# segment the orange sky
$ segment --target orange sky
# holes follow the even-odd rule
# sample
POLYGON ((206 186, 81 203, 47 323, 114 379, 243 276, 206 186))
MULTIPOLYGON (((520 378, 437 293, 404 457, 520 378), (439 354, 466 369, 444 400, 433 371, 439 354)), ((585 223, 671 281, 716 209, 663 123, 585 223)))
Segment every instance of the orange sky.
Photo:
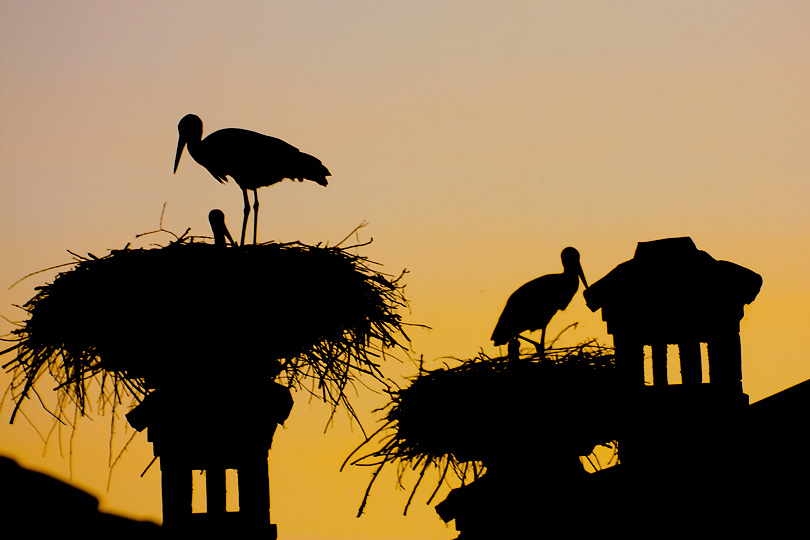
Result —
MULTIPOLYGON (((231 230, 238 230, 243 201, 235 184, 220 185, 186 155, 176 175, 171 173, 179 118, 192 111, 203 119, 206 131, 238 126, 279 137, 320 158, 333 173, 328 188, 289 182, 261 190, 260 240, 337 242, 362 221, 371 223, 359 235, 375 242, 363 251, 394 274, 408 267, 409 321, 431 325, 432 331, 412 331, 414 355, 471 357, 480 349, 496 354, 488 338, 509 293, 532 277, 560 270, 559 253, 567 245, 578 247, 589 283, 631 257, 638 241, 687 235, 715 258, 733 261, 762 274, 765 286, 742 322, 744 386, 753 401, 810 378, 805 342, 810 296, 810 223, 805 206, 810 199, 810 5, 802 1, 588 2, 241 2, 236 5, 210 1, 116 3, 93 1, 67 3, 3 1, 0 12, 0 315, 19 321, 18 309, 51 274, 32 277, 8 291, 6 287, 30 272, 71 260, 67 251, 102 254, 157 226, 162 206, 167 203, 164 227, 208 235, 207 212, 216 207, 225 210, 231 230)), ((283 539, 455 537, 418 494, 407 518, 400 516, 408 494, 396 490, 393 477, 379 479, 364 518, 354 518, 370 471, 337 472, 340 462, 363 438, 343 417, 323 436, 328 411, 300 397, 271 454, 272 514, 283 539)), ((109 416, 82 423, 74 441, 73 480, 103 499, 106 510, 159 519, 157 468, 138 478, 151 457, 151 446, 139 435, 116 470, 106 493, 109 416)), ((0 453, 66 478, 70 466, 53 443, 45 452, 35 431, 23 421, 7 426, 7 404, 0 419, 0 453)), ((568 339, 606 338, 600 316, 587 311, 579 293, 568 310, 551 321, 551 336, 574 320, 582 324, 568 339)), ((356 402, 370 426, 381 397, 369 394, 356 402)), ((32 403, 27 409, 37 428, 48 430, 48 421, 32 403)), ((414 373, 408 364, 391 366, 391 377, 414 373)))

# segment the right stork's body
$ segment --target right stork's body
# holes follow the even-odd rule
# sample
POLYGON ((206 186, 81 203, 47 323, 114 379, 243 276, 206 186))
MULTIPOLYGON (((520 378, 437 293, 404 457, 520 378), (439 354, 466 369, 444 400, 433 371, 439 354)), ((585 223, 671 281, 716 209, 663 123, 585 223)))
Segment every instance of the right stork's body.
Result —
POLYGON ((179 137, 174 168, 175 173, 186 144, 191 157, 221 183, 226 182, 229 175, 242 189, 244 200, 244 215, 241 240, 243 246, 250 207, 247 190, 254 191, 254 243, 256 243, 258 204, 256 189, 280 182, 286 178, 302 181, 307 179, 326 187, 330 171, 316 158, 303 152, 282 140, 244 129, 228 128, 216 131, 202 139, 203 127, 201 119, 195 115, 189 114, 182 118, 178 125, 179 137))
POLYGON ((528 282, 519 288, 510 296, 495 328, 491 338, 495 346, 509 344, 509 356, 513 358, 517 356, 518 338, 533 342, 519 335, 525 331, 543 330, 540 343, 536 343, 540 356, 544 356, 545 332, 546 327, 554 315, 567 307, 577 291, 580 278, 587 289, 587 284, 580 262, 580 256, 577 250, 568 246, 562 252, 561 257, 564 269, 562 273, 545 275, 528 282))

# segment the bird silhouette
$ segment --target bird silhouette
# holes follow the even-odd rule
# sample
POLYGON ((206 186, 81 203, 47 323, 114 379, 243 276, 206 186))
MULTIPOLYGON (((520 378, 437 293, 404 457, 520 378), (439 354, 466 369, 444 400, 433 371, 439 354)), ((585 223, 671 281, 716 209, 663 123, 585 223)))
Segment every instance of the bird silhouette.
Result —
POLYGON ((521 286, 510 296, 494 330, 491 338, 495 346, 509 344, 508 354, 511 359, 517 358, 519 347, 518 338, 534 343, 540 356, 544 357, 545 329, 554 315, 567 307, 577 291, 580 278, 587 290, 588 286, 580 262, 580 254, 574 247, 567 247, 560 253, 564 271, 558 274, 550 274, 539 277, 521 286), (532 331, 542 329, 540 344, 520 335, 524 331, 532 331))
POLYGON ((189 114, 182 118, 178 125, 179 137, 174 167, 176 173, 183 150, 187 145, 189 153, 196 162, 208 170, 211 175, 221 183, 226 182, 229 175, 242 190, 244 201, 244 215, 240 245, 244 245, 247 224, 250 211, 248 191, 254 192, 254 219, 253 242, 256 242, 259 203, 257 193, 258 188, 275 184, 286 178, 299 181, 310 180, 323 186, 327 185, 326 177, 331 175, 329 170, 316 158, 279 139, 251 131, 235 128, 228 128, 216 131, 202 139, 203 123, 197 115, 189 114))
POLYGON ((209 212, 208 218, 214 238, 216 246, 223 247, 229 244, 234 245, 235 243, 229 232, 225 223, 225 217, 223 212, 218 209, 214 209, 209 212), (228 243, 225 242, 227 238, 228 243))

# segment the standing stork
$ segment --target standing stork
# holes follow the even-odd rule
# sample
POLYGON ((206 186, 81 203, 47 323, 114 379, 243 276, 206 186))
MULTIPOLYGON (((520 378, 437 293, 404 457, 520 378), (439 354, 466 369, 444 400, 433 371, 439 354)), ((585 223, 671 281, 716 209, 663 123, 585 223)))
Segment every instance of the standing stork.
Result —
POLYGON ((509 343, 508 352, 510 359, 517 358, 519 347, 518 337, 534 344, 540 357, 544 357, 545 330, 552 317, 559 311, 564 310, 569 304, 578 289, 580 278, 587 290, 588 286, 580 262, 580 254, 574 247, 567 247, 560 253, 564 272, 557 274, 550 274, 539 277, 521 286, 510 296, 494 330, 491 338, 495 346, 509 343), (524 331, 533 331, 542 328, 541 341, 537 343, 520 335, 524 331))
POLYGON ((286 178, 301 181, 307 179, 326 187, 330 171, 316 158, 303 152, 282 140, 251 131, 235 128, 229 128, 216 131, 202 139, 203 123, 197 115, 189 114, 182 118, 178 125, 179 137, 174 167, 176 173, 183 150, 187 146, 191 157, 221 183, 226 182, 229 175, 242 190, 244 201, 244 215, 240 245, 244 245, 247 223, 250 212, 249 189, 254 193, 254 216, 253 243, 256 244, 258 207, 257 188, 275 184, 286 178))

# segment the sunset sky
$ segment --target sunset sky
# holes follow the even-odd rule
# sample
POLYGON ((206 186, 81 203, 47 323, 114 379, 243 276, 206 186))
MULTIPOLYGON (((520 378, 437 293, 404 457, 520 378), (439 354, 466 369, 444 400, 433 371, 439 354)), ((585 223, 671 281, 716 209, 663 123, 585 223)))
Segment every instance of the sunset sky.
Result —
MULTIPOLYGON (((406 268, 407 321, 432 327, 411 330, 412 355, 438 367, 443 358, 499 353, 488 339, 508 295, 529 279, 561 270, 560 251, 568 245, 578 248, 589 284, 632 256, 638 241, 690 235, 699 249, 762 274, 765 285, 742 322, 744 391, 755 401, 810 378, 808 344, 810 285, 810 3, 803 0, 749 1, 736 0, 513 2, 477 1, 216 1, 60 2, 1 0, 0 21, 0 315, 13 322, 24 318, 19 308, 54 272, 35 275, 8 290, 21 276, 73 259, 67 251, 103 255, 156 228, 165 202, 164 228, 208 235, 207 211, 222 208, 232 233, 239 233, 243 198, 233 181, 221 186, 186 154, 172 175, 178 120, 189 112, 201 116, 206 133, 236 126, 276 136, 319 158, 333 172, 328 187, 289 181, 260 190, 259 241, 337 242, 365 221, 357 238, 374 242, 360 250, 393 275, 406 268)), ((453 538, 457 535, 425 504, 431 488, 418 491, 407 517, 401 515, 409 493, 397 489, 393 473, 378 479, 364 517, 355 518, 371 470, 337 470, 363 435, 342 413, 324 435, 329 410, 299 394, 289 422, 277 435, 271 455, 271 514, 282 540, 453 538)), ((110 414, 81 421, 68 459, 69 432, 45 446, 25 418, 8 426, 9 402, 0 411, 0 453, 61 478, 71 480, 100 498, 105 511, 160 521, 158 466, 139 477, 153 455, 144 433, 138 435, 113 473, 107 492, 110 414)), ((579 292, 568 309, 550 322, 549 337, 575 321, 581 324, 562 338, 569 345, 592 336, 610 344, 600 313, 590 313, 579 292)), ((367 427, 374 427, 385 397, 368 392, 354 402, 367 427)), ((47 434, 49 418, 33 400, 24 408, 35 427, 47 434)), ((397 381, 416 372, 408 359, 385 369, 397 381)), ((128 438, 122 417, 116 423, 116 448, 128 438)), ((161 319, 161 306, 155 306, 155 324, 172 324, 161 319)), ((155 234, 139 245, 170 240, 155 234)), ((42 379, 40 392, 50 392, 50 381, 42 379)), ((14 326, 0 319, 4 334, 14 326)))

